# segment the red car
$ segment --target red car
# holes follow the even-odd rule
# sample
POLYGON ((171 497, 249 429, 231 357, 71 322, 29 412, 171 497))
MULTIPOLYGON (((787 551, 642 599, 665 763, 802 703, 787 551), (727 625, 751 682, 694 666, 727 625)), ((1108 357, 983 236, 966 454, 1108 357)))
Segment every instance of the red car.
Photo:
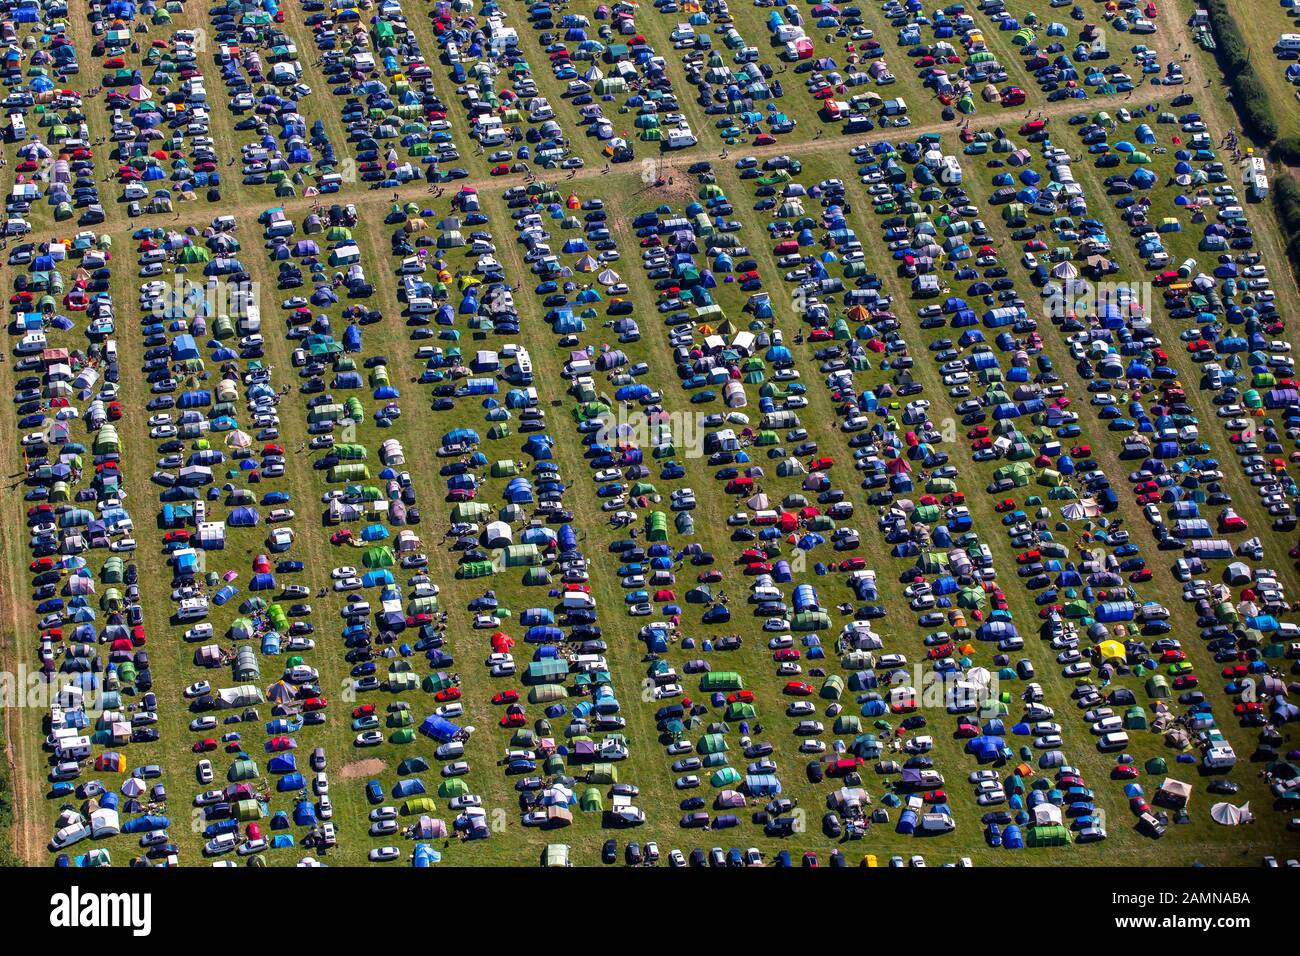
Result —
POLYGON ((781 662, 796 661, 800 659, 801 655, 799 650, 794 648, 785 648, 777 650, 773 654, 774 661, 781 662))
POLYGON ((1175 679, 1172 686, 1177 690, 1181 690, 1194 688, 1199 685, 1199 680, 1196 675, 1192 674, 1180 675, 1175 679))
POLYGON ((809 683, 800 681, 789 681, 784 688, 784 693, 791 696, 811 696, 814 692, 814 688, 809 683))
POLYGON ((518 691, 514 689, 509 689, 496 693, 492 698, 493 705, 503 705, 517 702, 519 699, 518 691))
POLYGON ((1221 673, 1224 678, 1238 678, 1247 676, 1249 672, 1249 667, 1245 664, 1234 664, 1223 667, 1221 673))
POLYGON ((490 175, 495 176, 501 176, 509 174, 509 165, 502 163, 495 166, 490 170, 490 175))
POLYGON ((751 703, 756 699, 753 692, 749 690, 739 690, 728 695, 728 701, 732 703, 738 702, 751 703))
POLYGON ((999 502, 995 506, 995 511, 998 513, 1004 513, 1013 510, 1017 507, 1017 503, 1013 499, 1007 498, 999 502))
POLYGON ((327 709, 328 703, 326 699, 322 697, 317 696, 308 698, 304 702, 304 709, 308 711, 317 711, 327 709))
POLYGON ((204 753, 214 751, 218 748, 218 742, 212 738, 207 738, 203 740, 195 742, 192 746, 192 752, 197 753, 204 753))
POLYGON ((353 536, 352 530, 347 528, 335 531, 330 537, 330 543, 336 545, 340 545, 351 540, 353 536))
POLYGON ((439 702, 448 702, 458 700, 462 697, 462 692, 459 687, 453 686, 438 691, 435 695, 435 700, 439 702))
POLYGON ((364 704, 354 708, 352 712, 352 718, 358 718, 374 715, 377 707, 373 704, 364 704))

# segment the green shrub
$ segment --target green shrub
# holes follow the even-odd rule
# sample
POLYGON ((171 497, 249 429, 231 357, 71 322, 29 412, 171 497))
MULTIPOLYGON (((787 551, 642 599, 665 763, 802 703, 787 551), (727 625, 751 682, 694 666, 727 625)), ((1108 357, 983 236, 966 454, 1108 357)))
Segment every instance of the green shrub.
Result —
POLYGON ((1235 22, 1226 0, 1207 0, 1205 5, 1216 42, 1215 58, 1228 79, 1232 92, 1232 102, 1247 132, 1265 147, 1272 145, 1278 137, 1279 129, 1267 91, 1255 73, 1250 61, 1250 48, 1235 22))

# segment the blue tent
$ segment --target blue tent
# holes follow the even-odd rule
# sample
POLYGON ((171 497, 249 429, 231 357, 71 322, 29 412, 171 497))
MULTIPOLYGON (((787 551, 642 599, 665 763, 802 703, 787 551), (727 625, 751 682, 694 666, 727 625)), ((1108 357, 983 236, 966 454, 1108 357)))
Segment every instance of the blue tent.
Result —
POLYGON ((437 715, 432 715, 425 718, 420 725, 420 731, 430 737, 441 742, 448 742, 454 739, 461 730, 457 725, 437 715))
POLYGON ((227 518, 227 523, 232 527, 249 527, 256 526, 260 521, 260 514, 255 508, 244 506, 233 508, 227 518))

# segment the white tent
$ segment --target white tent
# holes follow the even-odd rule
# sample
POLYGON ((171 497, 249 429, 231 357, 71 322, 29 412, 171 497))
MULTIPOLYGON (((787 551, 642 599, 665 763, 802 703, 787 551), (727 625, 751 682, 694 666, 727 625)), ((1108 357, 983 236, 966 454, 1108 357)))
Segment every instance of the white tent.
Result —
POLYGON ((1211 818, 1220 825, 1233 826, 1249 822, 1253 819, 1253 815, 1249 808, 1249 802, 1238 807, 1226 802, 1222 802, 1214 804, 1210 811, 1211 818))
POLYGON ((1061 825, 1063 821, 1060 807, 1049 803, 1041 803, 1034 808, 1034 822, 1036 826, 1048 826, 1061 825))

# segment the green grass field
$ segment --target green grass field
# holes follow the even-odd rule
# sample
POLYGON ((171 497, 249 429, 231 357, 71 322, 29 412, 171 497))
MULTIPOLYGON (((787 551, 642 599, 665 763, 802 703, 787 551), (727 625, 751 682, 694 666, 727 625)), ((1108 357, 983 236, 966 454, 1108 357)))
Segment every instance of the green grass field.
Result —
MULTIPOLYGON (((611 265, 630 287, 625 297, 633 303, 640 341, 618 344, 601 311, 578 337, 580 345, 625 350, 629 365, 647 364, 637 380, 662 394, 661 405, 680 424, 684 474, 675 480, 660 480, 659 463, 648 459, 657 495, 635 509, 642 530, 647 512, 667 509, 670 491, 690 487, 697 493, 693 535, 677 532, 669 512, 668 544, 676 551, 690 542, 717 556, 723 582, 711 586, 730 596, 731 621, 707 626, 698 607, 682 601, 697 571, 687 562, 671 586, 683 607, 681 635, 662 656, 680 674, 688 660, 706 658, 715 670, 738 670, 755 698, 754 739, 771 742, 784 794, 796 803, 794 834, 784 838, 767 836, 749 817, 764 801, 735 810, 740 825, 725 832, 686 831, 677 826, 684 797, 701 794, 712 813, 711 768, 695 771, 704 779, 700 789, 677 790, 670 740, 656 729, 655 711, 670 700, 654 700, 645 645, 637 630, 649 620, 626 615, 617 557, 609 546, 630 532, 612 527, 597 495, 574 413, 576 399, 562 374, 573 346, 553 332, 502 193, 517 177, 488 177, 492 165, 466 135, 466 114, 446 63, 437 62, 434 30, 422 7, 408 9, 409 24, 429 57, 439 95, 446 101, 462 159, 488 218, 497 258, 513 288, 520 320, 517 336, 480 331, 458 318, 458 340, 414 337, 400 298, 402 257, 393 254, 390 193, 349 184, 343 193, 319 198, 356 203, 360 221, 352 231, 374 292, 362 305, 381 313, 380 321, 363 326, 363 349, 353 356, 364 378, 381 361, 400 393, 401 416, 380 428, 371 414, 379 405, 368 390, 329 389, 340 400, 355 394, 367 413, 346 438, 368 449, 372 484, 381 468, 377 449, 387 438, 400 441, 423 520, 414 529, 428 558, 440 608, 447 612, 446 647, 458 676, 464 715, 456 720, 474 728, 463 757, 472 766, 464 779, 488 812, 490 836, 486 841, 433 840, 446 866, 535 865, 547 843, 568 843, 575 865, 596 865, 604 842, 656 841, 664 854, 671 848, 756 847, 769 859, 783 849, 796 858, 809 850, 823 858, 836 845, 854 864, 870 853, 882 866, 892 856, 923 855, 931 866, 969 857, 977 865, 1256 865, 1263 854, 1292 854, 1297 843, 1286 830, 1289 814, 1274 809, 1264 784, 1247 758, 1255 732, 1234 724, 1217 666, 1195 636, 1196 618, 1151 542, 1139 506, 1120 486, 1127 466, 1118 457, 1115 436, 1109 434, 1073 373, 1074 363, 1060 329, 1041 321, 1042 347, 1070 387, 1082 434, 1074 441, 1092 444, 1100 467, 1117 478, 1121 513, 1156 575, 1140 587, 1140 598, 1161 601, 1173 611, 1176 635, 1190 635, 1184 643, 1223 728, 1242 759, 1231 776, 1243 788, 1234 803, 1251 800, 1257 823, 1231 831, 1208 820, 1209 794, 1195 769, 1175 764, 1157 735, 1135 733, 1131 749, 1139 764, 1158 754, 1170 759, 1170 775, 1192 782, 1191 823, 1172 826, 1158 843, 1138 834, 1121 785, 1109 777, 1114 758, 1098 752, 1083 718, 1069 699, 1073 683, 1061 674, 1054 650, 1034 634, 1034 594, 1015 578, 1017 550, 1004 533, 996 501, 985 489, 998 462, 976 462, 930 346, 945 330, 922 330, 907 282, 896 273, 865 187, 855 179, 848 141, 810 145, 823 127, 800 73, 777 73, 787 88, 780 106, 800 123, 761 156, 787 151, 803 161, 797 181, 806 186, 837 177, 847 182, 852 211, 847 217, 865 250, 867 269, 879 274, 913 358, 935 423, 957 422, 944 447, 981 540, 988 545, 1010 611, 1025 633, 1025 649, 1048 703, 1055 707, 1065 742, 1061 747, 1093 790, 1109 836, 1103 843, 1013 853, 984 845, 981 813, 967 775, 980 767, 954 734, 955 721, 941 706, 923 711, 958 830, 947 836, 921 840, 895 833, 891 822, 874 825, 863 839, 839 842, 821 832, 827 797, 841 785, 831 778, 810 783, 789 697, 782 692, 790 676, 777 673, 762 620, 744 604, 749 580, 732 561, 742 546, 727 523, 744 497, 724 493, 716 465, 686 449, 689 428, 699 428, 698 416, 726 411, 720 399, 698 403, 680 383, 655 291, 640 263, 639 237, 631 223, 637 214, 664 204, 678 213, 697 198, 697 184, 684 168, 694 159, 713 158, 723 143, 688 83, 669 34, 685 15, 659 13, 647 6, 637 23, 666 61, 682 109, 702 143, 644 176, 640 162, 604 174, 597 141, 579 134, 570 136, 587 168, 570 183, 558 172, 544 175, 563 198, 603 199, 619 256, 611 265), (492 587, 501 607, 512 611, 500 629, 520 640, 514 652, 522 670, 533 648, 523 643, 517 616, 525 608, 554 604, 547 587, 525 586, 521 567, 464 581, 456 576, 457 555, 444 544, 450 510, 438 438, 455 428, 474 428, 487 459, 532 462, 523 447, 528 435, 487 438, 491 424, 479 399, 463 396, 448 411, 430 411, 434 386, 418 382, 425 362, 416 349, 428 345, 459 348, 468 357, 513 342, 528 349, 565 501, 590 564, 590 589, 600 609, 608 667, 624 720, 630 755, 618 763, 618 780, 638 785, 645 826, 617 829, 599 814, 576 811, 572 825, 554 831, 522 826, 515 776, 504 767, 513 731, 497 725, 504 709, 491 703, 494 693, 515 688, 527 696, 520 677, 491 678, 485 665, 493 629, 475 627, 466 603, 492 587), (704 641, 737 634, 739 649, 702 651, 704 641)), ((161 741, 123 747, 128 766, 157 763, 168 792, 171 837, 185 865, 202 865, 205 821, 192 799, 210 786, 222 786, 233 757, 219 748, 210 758, 217 779, 201 785, 191 744, 229 731, 264 769, 257 786, 269 813, 292 813, 299 793, 274 791, 273 777, 265 772, 268 704, 259 707, 259 721, 194 732, 180 690, 201 679, 219 687, 234 685, 229 669, 208 669, 195 664, 193 645, 181 639, 187 625, 173 619, 170 574, 156 520, 160 487, 150 481, 159 440, 149 437, 137 241, 131 235, 144 224, 167 230, 200 229, 215 215, 236 214, 239 256, 257 291, 273 388, 289 387, 276 408, 287 464, 284 477, 249 486, 259 497, 267 491, 287 491, 297 540, 287 557, 305 562, 305 572, 277 576, 278 583, 309 586, 315 648, 302 652, 302 662, 316 669, 322 696, 329 701, 325 723, 295 733, 299 770, 306 771, 307 754, 323 746, 329 758, 329 795, 339 844, 320 859, 334 865, 361 865, 377 846, 399 845, 405 860, 413 842, 399 835, 369 835, 371 805, 365 783, 378 780, 388 803, 407 756, 425 756, 431 767, 422 774, 437 808, 431 815, 451 823, 456 814, 437 793, 440 765, 432 741, 419 733, 408 745, 388 741, 374 748, 354 746, 353 706, 375 703, 383 719, 388 704, 405 702, 417 723, 438 704, 420 687, 400 694, 355 692, 340 635, 344 594, 331 590, 330 568, 360 564, 361 549, 331 543, 322 495, 341 486, 310 465, 317 453, 299 449, 309 436, 307 396, 299 392, 293 353, 299 343, 286 337, 284 299, 301 291, 277 289, 278 264, 270 258, 257 213, 282 202, 299 226, 311 207, 303 197, 277 201, 271 187, 244 185, 230 169, 223 203, 179 205, 176 219, 127 219, 113 182, 101 186, 110 221, 95 231, 112 238, 112 294, 122 372, 120 400, 127 412, 118 425, 123 450, 123 479, 139 549, 136 552, 161 741)), ((824 343, 798 340, 806 327, 765 227, 774 214, 756 209, 755 181, 742 178, 729 160, 717 163, 717 183, 735 207, 736 237, 754 260, 775 312, 769 326, 790 347, 807 404, 797 414, 823 455, 835 459, 830 474, 856 508, 847 523, 861 531, 860 546, 834 555, 825 545, 796 562, 786 595, 796 584, 815 583, 834 628, 819 635, 827 656, 820 661, 805 657, 801 677, 820 687, 814 666, 843 675, 833 639, 845 618, 834 612, 840 601, 855 602, 841 572, 818 575, 814 564, 860 554, 878 572, 879 602, 889 611, 876 625, 888 652, 903 653, 913 665, 927 660, 923 630, 908 607, 899 575, 913 562, 891 558, 872 505, 854 475, 849 435, 832 426, 837 414, 817 351, 824 343)), ((6 731, 15 771, 13 847, 27 865, 48 865, 46 844, 63 802, 49 796, 50 754, 43 749, 45 708, 39 705, 6 707, 6 731)), ((6 673, 38 666, 27 548, 14 547, 4 563, 6 673)), ((864 4, 863 21, 884 47, 898 83, 878 89, 883 97, 903 96, 910 103, 913 128, 941 124, 940 106, 923 85, 878 4, 864 4)), ((233 643, 225 636, 247 594, 253 557, 267 552, 267 526, 229 529, 225 550, 207 553, 207 572, 235 573, 241 594, 209 617, 224 648, 233 643)), ((988 156, 961 155, 967 189, 1031 311, 1036 299, 1018 250, 994 205, 988 156)), ((303 102, 309 123, 319 117, 336 145, 346 143, 338 99, 314 62, 310 31, 298 4, 290 2, 284 27, 297 40, 307 82, 315 92, 303 102)), ((1224 464, 1224 484, 1254 530, 1268 528, 1268 518, 1226 446, 1210 396, 1190 386, 1187 397, 1224 464)), ((1119 277, 1139 279, 1147 274, 1101 180, 1108 174, 1085 161, 1073 165, 1090 201, 1090 215, 1102 217, 1114 241, 1119 277)), ((520 10, 511 12, 540 93, 550 100, 558 119, 570 128, 577 110, 563 98, 536 33, 520 10)), ((1284 273, 1280 242, 1264 206, 1251 207, 1283 315, 1293 314, 1300 298, 1284 273)), ((1022 67, 1018 47, 983 14, 974 15, 1012 83, 1026 89, 1035 108, 1043 96, 1022 67)), ((431 196, 421 182, 400 189, 402 202, 414 202, 430 226, 453 214, 455 184, 431 196)), ((223 160, 254 136, 234 129, 206 58, 214 104, 213 139, 223 160)), ((735 3, 735 27, 780 71, 766 28, 767 9, 735 3)), ((777 475, 778 457, 750 448, 753 463, 763 466, 762 489, 775 503, 802 492, 800 474, 777 475)), ((16 543, 28 537, 17 457, 10 471, 5 533, 16 543)), ((1278 569, 1292 590, 1300 587, 1284 539, 1264 533, 1264 564, 1278 569)), ((740 283, 720 283, 715 301, 731 321, 742 327, 751 319, 740 283)), ((83 54, 84 83, 99 73, 87 23, 74 21, 71 32, 83 54)), ((699 676, 683 675, 684 693, 705 706, 701 725, 723 720, 724 709, 699 692, 699 676)), ((37 239, 70 232, 42 203, 30 217, 37 239)), ((1196 253, 1196 229, 1164 237, 1174 264, 1196 253)), ((117 866, 140 852, 128 835, 100 843, 117 866)), ((475 497, 497 507, 503 502, 507 478, 484 477, 475 497)), ((1169 189, 1152 191, 1152 219, 1183 214, 1169 189)), ((298 847, 271 850, 257 857, 268 865, 292 866, 311 851, 298 847)), ((890 788, 866 761, 862 781, 875 807, 890 788)), ((833 732, 827 701, 815 695, 816 718, 828 725, 819 738, 851 742, 854 734, 833 732)), ((890 380, 892 372, 877 365, 854 375, 855 389, 874 387, 890 380)), ((1156 328, 1173 355, 1181 328, 1157 307, 1156 328)), ((271 685, 288 656, 260 655, 260 686, 271 685)), ((93 137, 112 131, 99 102, 88 100, 87 121, 93 137)), ((455 274, 474 270, 469 248, 446 250, 447 270, 455 274)), ((194 5, 177 16, 171 28, 204 28, 208 12, 194 5)), ((1081 149, 1063 114, 1051 126, 1053 138, 1064 149, 1081 149)), ((757 422, 764 380, 746 383, 744 412, 757 422)), ((997 124, 1001 109, 979 100, 973 122, 982 128, 997 124)), ((1080 25, 1040 0, 1032 5, 1044 22, 1060 18, 1074 34, 1080 25)), ((736 726, 728 728, 731 766, 745 771, 736 726)), ((7 412, 0 421, 0 442, 16 446, 15 417, 7 412)), ((897 717, 862 718, 863 731, 897 728, 897 717)), ((977 646, 969 653, 975 664, 993 668, 991 645, 977 646)), ((12 393, 18 376, 11 361, 0 367, 0 383, 12 393)), ((1001 688, 1011 696, 1010 723, 1024 682, 1012 679, 1001 688)), ((337 314, 351 299, 327 309, 336 338, 347 324, 337 314)), ((1172 153, 1155 157, 1152 167, 1162 178, 1172 169, 1172 153)), ((1113 27, 1103 27, 1115 53, 1137 37, 1122 39, 1113 27)), ((1140 680, 1129 675, 1117 679, 1136 692, 1139 703, 1147 703, 1140 680)), ((566 234, 556 221, 547 222, 557 252, 566 234)), ((430 673, 418 652, 407 658, 420 678, 430 673)), ((653 144, 638 142, 636 159, 657 158, 653 144)), ((1044 490, 1033 486, 1011 493, 1029 511, 1025 498, 1044 490)), ((169 264, 158 278, 196 277, 169 264)), ((59 344, 83 346, 79 330, 62 335, 59 344)), ((608 376, 594 374, 599 393, 613 395, 608 376)), ((181 390, 211 386, 199 377, 181 381, 181 390)), ((955 135, 944 138, 944 151, 961 154, 955 135)), ((402 592, 412 571, 393 568, 402 592)), ((779 537, 772 544, 786 558, 795 552, 779 537)), ((1093 113, 1103 102, 1081 100, 1078 109, 1093 113)), ((566 718, 554 719, 553 735, 562 739, 566 718)), ((581 794, 583 766, 570 763, 581 794)), ((605 112, 632 123, 611 101, 605 112)), ((1190 360, 1181 352, 1174 357, 1189 376, 1190 360)), ((1160 781, 1142 775, 1148 797, 1160 781)), ((287 831, 301 841, 307 829, 296 824, 287 831)), ((595 3, 569 9, 594 16, 595 3)), ((1164 144, 1176 126, 1157 127, 1164 144)), ((1060 503, 1045 500, 1051 523, 1060 503)), ((526 705, 530 725, 541 707, 526 705)), ((355 592, 374 603, 376 589, 355 592)), ((858 711, 847 693, 844 714, 858 711)), ((11 290, 15 267, 3 267, 11 290)), ((392 661, 377 660, 379 677, 392 661)), ((1016 749, 1029 738, 1008 737, 1016 749)), ((816 203, 808 200, 808 215, 817 216, 816 203)), ((358 533, 370 519, 348 525, 358 533)), ((99 172, 109 171, 104 149, 99 172)))

